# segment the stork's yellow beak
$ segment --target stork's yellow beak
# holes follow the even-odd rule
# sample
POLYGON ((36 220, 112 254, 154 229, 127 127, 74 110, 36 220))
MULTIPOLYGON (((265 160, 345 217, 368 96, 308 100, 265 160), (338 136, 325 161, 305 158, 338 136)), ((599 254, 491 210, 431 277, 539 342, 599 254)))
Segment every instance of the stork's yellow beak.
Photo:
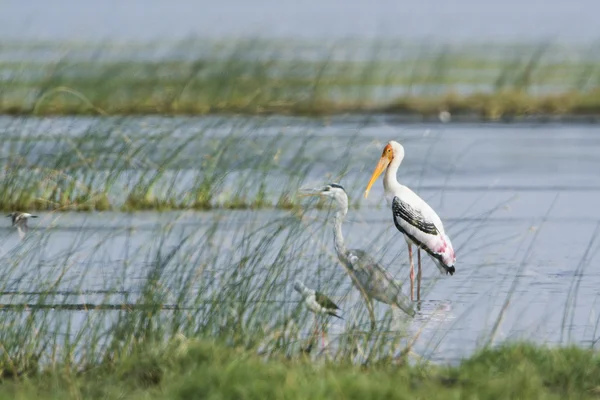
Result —
POLYGON ((393 151, 392 146, 389 144, 385 146, 382 155, 372 175, 364 193, 364 197, 367 198, 371 188, 374 183, 378 178, 381 174, 387 167, 393 158, 393 151))
POLYGON ((390 162, 390 160, 386 157, 381 157, 372 175, 364 193, 364 197, 367 198, 371 188, 374 183, 385 169, 386 169, 390 162))

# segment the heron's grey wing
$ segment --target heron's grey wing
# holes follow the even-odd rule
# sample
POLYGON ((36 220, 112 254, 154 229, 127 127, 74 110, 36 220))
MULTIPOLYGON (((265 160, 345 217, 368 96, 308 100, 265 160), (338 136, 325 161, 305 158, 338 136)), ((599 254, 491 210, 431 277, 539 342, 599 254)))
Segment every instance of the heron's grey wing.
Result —
POLYGON ((358 281, 365 291, 369 293, 381 293, 388 287, 390 282, 393 282, 393 278, 376 260, 363 250, 355 249, 347 251, 346 255, 351 264, 352 271, 358 281))
POLYGON ((353 264, 354 270, 358 272, 362 277, 363 282, 367 278, 370 291, 379 293, 381 297, 386 299, 386 303, 390 301, 396 304, 402 310, 410 316, 414 316, 415 312, 408 297, 402 293, 401 287, 389 272, 379 263, 375 259, 365 252, 361 250, 349 250, 348 253, 353 252, 357 260, 356 266, 353 264))
POLYGON ((353 281, 354 281, 362 286, 363 290, 369 291, 369 287, 372 283, 373 277, 373 269, 372 265, 374 261, 367 253, 362 250, 356 249, 350 249, 345 252, 344 256, 347 262, 346 263, 349 268, 348 272, 354 276, 353 281))
POLYGON ((376 264, 376 262, 369 254, 362 250, 358 249, 352 249, 346 251, 346 256, 353 266, 358 268, 362 267, 366 267, 373 264, 376 264))
POLYGON ((395 280, 394 285, 397 289, 395 302, 398 307, 407 314, 413 317, 417 314, 416 313, 412 305, 412 302, 407 295, 404 294, 401 289, 401 285, 399 285, 395 280))
POLYGON ((322 293, 318 292, 315 293, 317 303, 322 307, 326 308, 327 309, 333 309, 335 310, 340 309, 331 299, 322 293))
POLYGON ((359 267, 359 263, 362 257, 362 253, 364 253, 360 250, 347 250, 345 254, 347 261, 351 264, 352 268, 359 267))
POLYGON ((363 250, 356 249, 354 250, 349 250, 348 253, 352 253, 354 262, 352 264, 355 269, 359 269, 367 272, 372 275, 374 274, 379 275, 393 282, 393 278, 389 272, 384 268, 371 256, 363 250))

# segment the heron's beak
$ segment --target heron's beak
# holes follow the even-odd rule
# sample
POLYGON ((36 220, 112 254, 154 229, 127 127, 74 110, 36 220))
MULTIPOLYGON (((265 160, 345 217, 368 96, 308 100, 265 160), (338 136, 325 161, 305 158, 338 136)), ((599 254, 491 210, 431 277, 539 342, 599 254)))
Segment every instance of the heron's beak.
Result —
POLYGON ((320 196, 322 191, 319 189, 300 189, 298 192, 298 196, 300 197, 319 196, 320 196))
POLYGON ((382 156, 379 161, 372 175, 364 193, 364 197, 367 198, 371 188, 374 183, 385 169, 386 169, 389 164, 391 160, 386 156, 382 156))

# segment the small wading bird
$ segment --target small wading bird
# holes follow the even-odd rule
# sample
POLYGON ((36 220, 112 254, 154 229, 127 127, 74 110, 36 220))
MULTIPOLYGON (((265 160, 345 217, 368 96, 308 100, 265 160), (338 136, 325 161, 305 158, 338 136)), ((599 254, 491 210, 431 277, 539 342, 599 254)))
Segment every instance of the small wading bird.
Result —
MULTIPOLYGON (((303 282, 296 280, 294 284, 294 289, 302 295, 306 307, 317 316, 333 316, 337 318, 342 319, 337 313, 340 309, 332 300, 322 293, 306 287, 303 282)), ((317 325, 318 321, 315 317, 315 332, 317 332, 317 325)), ((322 342, 324 346, 324 337, 325 333, 323 329, 322 336, 322 342)))
POLYGON ((337 207, 333 220, 334 246, 340 263, 345 267, 351 278, 353 283, 360 292, 365 300, 371 320, 371 328, 375 329, 375 319, 371 300, 374 299, 385 304, 398 307, 410 316, 416 315, 414 311, 401 291, 401 285, 385 269, 363 250, 357 249, 347 249, 344 240, 342 230, 342 223, 348 211, 348 197, 342 185, 331 183, 319 189, 301 189, 301 196, 320 196, 334 199, 337 207))
POLYGON ((404 157, 404 147, 396 141, 390 141, 383 150, 382 155, 373 173, 364 194, 367 199, 371 187, 385 169, 385 175, 383 181, 384 191, 387 203, 391 206, 395 226, 404 236, 408 246, 410 266, 411 300, 414 300, 413 294, 414 284, 414 269, 412 253, 412 244, 417 245, 418 260, 417 299, 420 300, 421 273, 421 247, 430 256, 442 274, 446 273, 451 275, 455 274, 455 253, 449 238, 446 234, 442 223, 439 217, 432 208, 409 188, 398 183, 396 176, 397 171, 404 157))
POLYGON ((12 217, 12 226, 16 226, 20 237, 22 240, 28 230, 27 220, 30 218, 38 218, 38 216, 27 213, 21 212, 12 212, 5 217, 12 217))

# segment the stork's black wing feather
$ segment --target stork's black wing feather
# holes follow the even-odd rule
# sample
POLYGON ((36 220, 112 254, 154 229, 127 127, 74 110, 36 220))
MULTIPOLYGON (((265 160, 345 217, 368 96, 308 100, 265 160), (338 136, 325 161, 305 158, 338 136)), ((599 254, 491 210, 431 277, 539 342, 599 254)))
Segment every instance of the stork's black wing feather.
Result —
POLYGON ((432 235, 438 235, 438 230, 434 223, 426 219, 420 211, 415 209, 407 203, 402 201, 396 196, 394 196, 392 204, 392 209, 394 218, 399 218, 409 224, 423 232, 432 235))

